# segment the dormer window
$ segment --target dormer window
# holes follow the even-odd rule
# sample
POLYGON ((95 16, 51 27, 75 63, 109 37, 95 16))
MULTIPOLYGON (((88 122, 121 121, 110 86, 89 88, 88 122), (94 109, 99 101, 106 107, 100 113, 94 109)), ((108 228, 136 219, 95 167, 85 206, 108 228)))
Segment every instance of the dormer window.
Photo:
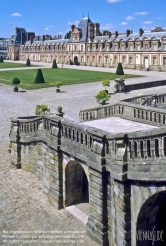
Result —
POLYGON ((121 50, 124 51, 124 45, 121 45, 121 50))
POLYGON ((163 49, 166 50, 166 43, 163 43, 163 49))
POLYGON ((153 44, 153 50, 157 50, 157 45, 155 44, 153 44))
POLYGON ((148 44, 145 44, 145 50, 148 50, 148 44))
POLYGON ((130 51, 134 50, 133 49, 133 45, 130 45, 129 48, 130 51))

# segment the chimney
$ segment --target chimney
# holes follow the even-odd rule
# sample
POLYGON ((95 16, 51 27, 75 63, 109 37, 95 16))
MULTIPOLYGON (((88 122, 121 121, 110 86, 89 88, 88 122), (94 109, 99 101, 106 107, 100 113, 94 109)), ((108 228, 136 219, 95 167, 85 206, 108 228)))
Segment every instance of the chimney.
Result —
POLYGON ((40 36, 37 36, 37 41, 39 41, 40 36))
POLYGON ((128 28, 126 31, 126 36, 127 38, 130 34, 131 32, 128 28))
POLYGON ((75 26, 75 25, 71 25, 71 29, 73 33, 75 26))
POLYGON ((49 40, 52 40, 52 38, 50 34, 49 36, 49 40))
POLYGON ((118 31, 115 31, 115 38, 119 37, 118 36, 118 31))
POLYGON ((45 35, 42 35, 42 42, 46 41, 45 40, 45 35))
POLYGON ((108 37, 110 38, 112 34, 111 32, 108 32, 108 37))
POLYGON ((30 36, 30 44, 33 44, 33 36, 30 36))
POLYGON ((25 33, 21 32, 21 45, 24 45, 25 41, 25 33))
POLYGON ((139 30, 139 37, 141 37, 143 35, 144 31, 141 27, 139 30))
POLYGON ((98 23, 94 23, 94 36, 100 36, 100 24, 98 23))

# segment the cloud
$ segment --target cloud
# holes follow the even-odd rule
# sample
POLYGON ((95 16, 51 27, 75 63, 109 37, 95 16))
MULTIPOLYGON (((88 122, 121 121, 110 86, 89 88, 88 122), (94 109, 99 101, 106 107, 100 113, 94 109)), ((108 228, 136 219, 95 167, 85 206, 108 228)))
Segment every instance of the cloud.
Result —
POLYGON ((107 24, 106 24, 100 27, 102 31, 103 30, 110 30, 114 28, 114 25, 110 23, 109 23, 107 24))
POLYGON ((108 0, 108 3, 116 3, 121 1, 123 0, 108 0))
POLYGON ((122 22, 118 25, 127 25, 129 23, 125 22, 122 22))
POLYGON ((152 24, 154 22, 150 21, 146 21, 141 24, 152 24))
POLYGON ((163 19, 164 19, 164 17, 157 17, 157 19, 160 19, 158 20, 163 19))
POLYGON ((19 17, 23 16, 19 13, 14 13, 10 16, 19 17))
POLYGON ((46 30, 50 30, 47 26, 45 29, 46 30))
POLYGON ((133 14, 138 15, 148 15, 148 12, 136 12, 133 14))
POLYGON ((78 21, 74 21, 74 23, 72 22, 68 22, 68 25, 72 25, 73 24, 78 25, 78 21))
POLYGON ((128 16, 127 15, 126 20, 131 20, 136 19, 132 16, 128 16))

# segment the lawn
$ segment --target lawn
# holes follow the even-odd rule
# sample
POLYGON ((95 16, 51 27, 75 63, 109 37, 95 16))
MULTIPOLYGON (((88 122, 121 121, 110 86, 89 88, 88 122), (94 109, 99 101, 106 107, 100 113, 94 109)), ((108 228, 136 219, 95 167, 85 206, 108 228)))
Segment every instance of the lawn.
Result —
MULTIPOLYGON (((3 61, 5 62, 0 63, 0 69, 7 68, 14 68, 27 67, 25 64, 11 62, 7 62, 3 61)), ((31 66, 35 67, 32 65, 31 65, 31 66)), ((25 62, 26 64, 26 61, 25 62)))
POLYGON ((61 81, 63 86, 64 85, 74 84, 85 83, 90 82, 101 81, 104 79, 108 79, 113 80, 116 78, 121 77, 126 78, 139 77, 135 75, 128 75, 118 76, 113 73, 105 72, 88 71, 84 70, 68 69, 65 68, 61 69, 48 69, 46 68, 42 70, 45 81, 45 83, 37 84, 34 83, 35 77, 36 77, 37 69, 27 70, 23 70, 1 71, 0 74, 0 83, 9 84, 7 85, 12 85, 11 80, 15 77, 19 78, 21 82, 18 86, 18 87, 31 90, 32 89, 36 89, 50 87, 56 86, 53 84, 57 81, 61 81))

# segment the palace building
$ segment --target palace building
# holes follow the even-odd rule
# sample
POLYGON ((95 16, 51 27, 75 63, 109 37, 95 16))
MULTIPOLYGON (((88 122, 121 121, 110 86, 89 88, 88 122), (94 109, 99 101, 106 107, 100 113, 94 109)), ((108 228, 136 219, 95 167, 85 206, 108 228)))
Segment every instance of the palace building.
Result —
POLYGON ((57 63, 66 64, 70 64, 70 60, 73 62, 76 56, 80 65, 110 67, 116 67, 118 62, 122 63, 124 68, 141 69, 146 69, 160 71, 166 71, 166 31, 159 27, 157 27, 153 30, 145 32, 141 27, 137 33, 133 33, 130 29, 123 33, 105 31, 101 33, 99 23, 93 23, 88 16, 81 20, 78 26, 74 25, 71 25, 71 34, 68 39, 62 39, 61 35, 59 35, 53 39, 49 36, 42 35, 42 37, 36 37, 34 33, 28 33, 22 28, 16 28, 16 32, 13 36, 11 44, 8 48, 8 58, 14 60, 27 60, 28 56, 31 61, 42 62, 51 62, 56 58, 57 63))

